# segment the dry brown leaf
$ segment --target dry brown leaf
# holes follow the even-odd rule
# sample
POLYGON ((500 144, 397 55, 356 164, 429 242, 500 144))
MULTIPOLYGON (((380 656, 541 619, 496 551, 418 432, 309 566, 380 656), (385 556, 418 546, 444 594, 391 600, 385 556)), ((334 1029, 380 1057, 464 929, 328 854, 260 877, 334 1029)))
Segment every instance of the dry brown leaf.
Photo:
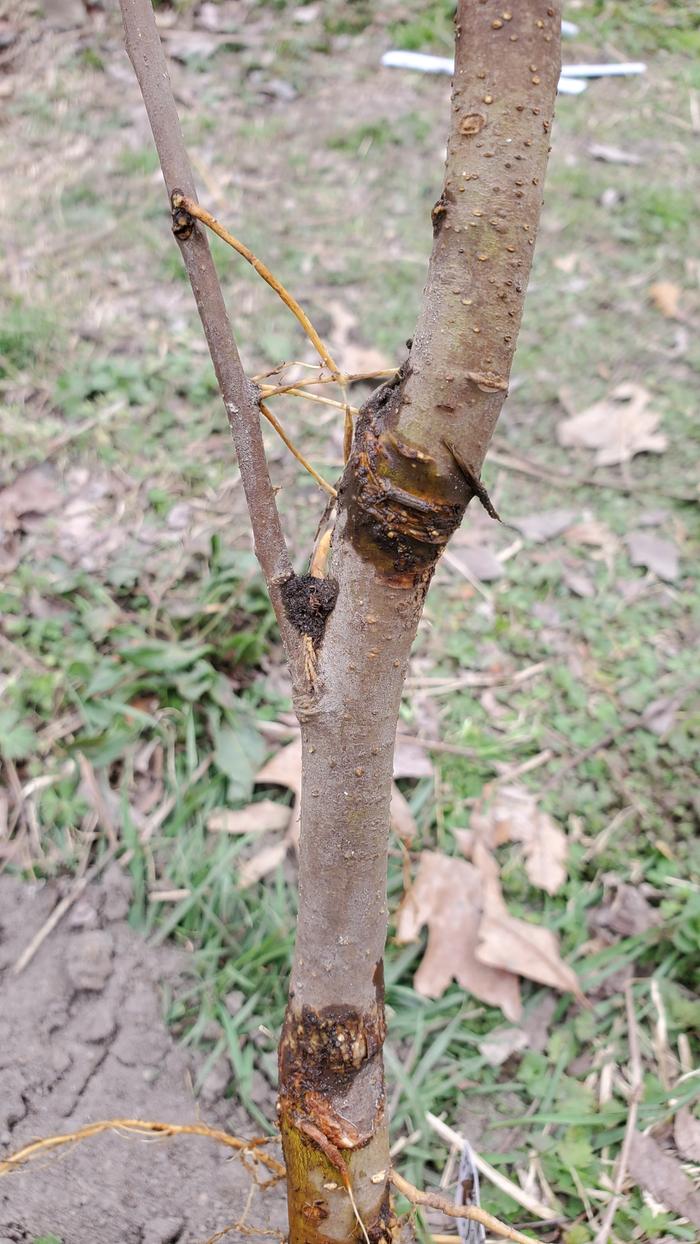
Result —
POLYGON ((416 779, 434 776, 434 767, 426 748, 422 746, 418 742, 406 737, 396 740, 393 763, 393 775, 395 779, 406 778, 416 779))
POLYGON ((238 884, 240 889, 245 889, 250 887, 276 868, 285 858, 288 848, 286 839, 266 846, 241 864, 238 874, 238 884))
POLYGON ((479 926, 476 956, 479 962, 493 968, 508 970, 526 978, 582 998, 576 975, 562 960, 556 935, 549 929, 512 917, 508 912, 501 892, 498 865, 483 844, 477 839, 473 854, 474 863, 481 877, 484 913, 479 926))
POLYGON ((572 274, 575 270, 579 262, 580 257, 576 252, 572 252, 565 255, 556 257, 553 262, 556 268, 568 275, 572 274))
POLYGON ((482 1001, 500 1008, 513 1023, 519 1019, 522 1010, 518 979, 511 971, 488 967, 477 959, 476 952, 481 916, 481 879, 477 870, 465 861, 435 852, 422 852, 415 881, 405 897, 398 915, 397 940, 402 944, 415 941, 422 926, 427 924, 429 932, 426 951, 414 979, 416 991, 426 997, 440 997, 453 979, 482 1001))
POLYGON ((344 304, 333 301, 326 307, 332 318, 332 326, 328 336, 339 363, 348 375, 365 374, 389 369, 396 365, 383 353, 372 346, 367 346, 352 339, 353 335, 358 328, 358 318, 344 304))
POLYGON ((651 1136, 634 1131, 628 1159, 628 1172, 634 1182, 648 1191, 656 1201, 700 1227, 700 1195, 678 1161, 662 1148, 651 1136))
POLYGON ((388 370, 395 366, 386 354, 371 346, 365 346, 351 342, 347 342, 342 347, 340 354, 340 362, 347 375, 365 375, 380 371, 388 370))
POLYGON ((301 764, 302 748, 300 734, 291 742, 279 751, 259 770, 255 780, 257 785, 279 785, 291 790, 298 797, 301 792, 301 764))
POLYGON ((545 1050, 549 1038, 551 1022, 558 1004, 556 998, 550 993, 542 993, 534 1004, 524 1015, 521 1026, 527 1036, 529 1049, 540 1054, 545 1050))
POLYGON ((675 1116, 674 1125, 674 1138, 676 1146, 682 1157, 696 1164, 700 1164, 700 1119, 694 1116, 690 1108, 686 1106, 681 1108, 675 1116))
POLYGON ((408 803, 396 784, 392 783, 390 811, 391 825, 397 835, 404 843, 409 844, 414 840, 417 830, 415 819, 408 803))
POLYGON ((589 916, 590 927, 596 930, 608 930, 621 937, 629 937, 641 935, 659 923, 661 918, 658 911, 652 906, 638 887, 620 882, 613 896, 600 906, 591 910, 589 916))
MULTIPOLYGON (((0 533, 0 576, 8 575, 13 572, 19 563, 21 555, 21 541, 19 536, 13 533, 9 533, 3 536, 0 533)), ((0 523, 3 521, 0 516, 0 523)))
POLYGON ((471 828, 476 831, 484 845, 492 849, 510 840, 523 843, 527 874, 532 884, 554 895, 566 879, 567 840, 564 833, 549 814, 540 810, 532 793, 524 787, 515 784, 500 787, 491 801, 483 808, 472 813, 471 828))
POLYGON ((551 510, 542 510, 529 515, 519 517, 510 520, 512 526, 528 539, 538 543, 542 543, 561 534, 575 522, 579 515, 578 511, 567 509, 555 509, 551 510))
POLYGON ((471 829, 454 827, 451 831, 457 845, 459 849, 466 858, 470 860, 476 833, 471 829))
POLYGON ((591 598, 595 596, 596 591, 594 583, 584 572, 564 567, 562 571, 562 577, 566 586, 573 594, 582 598, 591 598))
MULTIPOLYGON (((203 30, 180 30, 175 29, 160 31, 165 39, 166 52, 173 59, 184 62, 193 57, 204 59, 214 55, 227 41, 226 37, 203 30)), ((228 42, 232 41, 235 36, 228 36, 228 42)))
POLYGON ((264 799, 239 810, 224 808, 214 809, 209 815, 207 821, 207 829, 212 832, 232 834, 261 833, 273 830, 285 830, 289 822, 291 813, 290 808, 268 799, 264 799))
POLYGON ((637 453, 648 452, 663 453, 667 447, 667 437, 657 431, 660 416, 647 408, 651 395, 643 386, 631 383, 623 383, 615 388, 608 396, 577 415, 561 420, 557 426, 557 438, 563 447, 579 447, 595 450, 596 465, 613 465, 631 460, 637 453))
POLYGON ((660 281, 652 284, 649 288, 648 292, 651 301, 664 317, 672 319, 679 319, 683 317, 679 313, 679 302, 682 291, 679 286, 670 281, 660 281))
POLYGON ((582 521, 575 524, 566 531, 565 538, 568 544, 600 549, 609 558, 615 554, 619 546, 619 542, 617 538, 605 523, 593 518, 584 517, 582 521))
POLYGON ((522 1028, 512 1027, 503 1027, 492 1031, 479 1043, 477 1048, 490 1066, 499 1067, 510 1057, 515 1053, 521 1052, 529 1046, 528 1034, 522 1028))
POLYGON ((646 530, 630 532, 626 538, 631 564, 648 569, 665 581, 672 582, 677 579, 679 571, 679 559, 678 550, 672 542, 651 534, 646 530))
POLYGON ((658 736, 663 737, 669 733, 675 724, 678 710, 685 696, 685 690, 674 695, 662 697, 653 701, 647 705, 643 713, 643 723, 647 729, 658 736))
POLYGON ((22 472, 9 484, 0 490, 0 529, 12 532, 22 525, 20 521, 23 516, 30 514, 45 515, 60 505, 64 498, 54 472, 43 467, 34 467, 22 472))
POLYGON ((468 575, 485 583, 496 581, 504 575, 504 568, 502 563, 490 549, 484 545, 471 547, 463 543, 457 553, 452 554, 453 562, 462 566, 468 575))

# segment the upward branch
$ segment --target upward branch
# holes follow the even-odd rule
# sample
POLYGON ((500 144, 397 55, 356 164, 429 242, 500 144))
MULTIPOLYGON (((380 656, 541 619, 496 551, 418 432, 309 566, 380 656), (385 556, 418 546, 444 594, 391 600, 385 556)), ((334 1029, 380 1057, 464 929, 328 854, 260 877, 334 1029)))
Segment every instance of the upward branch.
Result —
MULTIPOLYGON (((298 633, 288 623, 282 602, 281 585, 292 576, 292 566, 282 530, 264 449, 256 391, 243 369, 205 232, 197 226, 177 237, 211 355, 230 426, 253 531, 255 547, 294 671, 303 659, 298 633)), ((194 179, 182 135, 164 54, 154 18, 151 0, 120 0, 125 32, 125 44, 142 93, 169 198, 177 191, 196 202, 194 179)))
POLYGON ((455 468, 446 444, 455 443, 475 474, 479 472, 506 394, 532 260, 540 212, 560 63, 560 5, 539 0, 521 0, 503 9, 492 3, 460 3, 458 11, 451 121, 443 193, 433 209, 434 241, 426 287, 411 352, 411 372, 405 386, 398 430, 410 439, 430 438, 442 470, 454 476, 455 468))

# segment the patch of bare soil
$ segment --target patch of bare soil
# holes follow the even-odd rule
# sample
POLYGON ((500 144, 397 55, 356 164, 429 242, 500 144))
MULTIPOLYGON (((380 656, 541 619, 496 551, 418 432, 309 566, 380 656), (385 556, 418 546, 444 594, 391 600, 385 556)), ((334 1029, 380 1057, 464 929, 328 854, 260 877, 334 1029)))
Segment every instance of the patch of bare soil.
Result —
MULTIPOLYGON (((117 868, 102 884, 92 886, 52 933, 22 974, 13 976, 12 965, 56 904, 56 888, 49 885, 28 886, 13 878, 0 877, 0 1159, 37 1138, 72 1131, 90 1123, 115 1116, 178 1123, 204 1122, 250 1135, 250 1125, 231 1099, 214 1105, 202 1115, 195 1100, 187 1055, 172 1039, 162 1017, 161 991, 181 987, 187 961, 173 949, 148 947, 124 922, 129 899, 117 868)), ((286 1208, 279 1187, 265 1194, 254 1186, 250 1172, 226 1148, 205 1138, 189 1137, 150 1141, 112 1132, 41 1157, 0 1179, 0 1244, 25 1242, 51 1233, 67 1244, 200 1244, 244 1218, 246 1227, 281 1227, 286 1208)))

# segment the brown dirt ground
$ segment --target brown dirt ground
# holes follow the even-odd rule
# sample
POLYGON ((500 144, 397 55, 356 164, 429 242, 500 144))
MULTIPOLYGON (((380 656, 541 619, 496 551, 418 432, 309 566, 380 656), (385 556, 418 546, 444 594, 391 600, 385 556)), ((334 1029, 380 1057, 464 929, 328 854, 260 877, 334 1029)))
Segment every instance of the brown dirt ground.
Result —
MULTIPOLYGON (((167 1031, 162 1012, 162 992, 180 987, 187 973, 186 959, 172 948, 152 948, 130 930, 125 920, 129 900, 128 885, 116 866, 102 883, 90 887, 51 934, 21 976, 12 976, 12 965, 55 906, 60 894, 55 884, 25 885, 9 876, 0 879, 0 1158, 39 1137, 69 1132, 97 1120, 117 1116, 180 1123, 201 1121, 246 1135, 251 1127, 230 1101, 208 1102, 205 1083, 202 1103, 194 1100, 191 1062, 167 1031)), ((0 1180, 0 1241, 18 1244, 51 1234, 70 1244, 200 1244, 244 1217, 247 1226, 283 1231, 284 1201, 279 1191, 257 1190, 247 1169, 223 1147, 199 1136, 148 1142, 121 1134, 107 1134, 39 1159, 0 1180)))

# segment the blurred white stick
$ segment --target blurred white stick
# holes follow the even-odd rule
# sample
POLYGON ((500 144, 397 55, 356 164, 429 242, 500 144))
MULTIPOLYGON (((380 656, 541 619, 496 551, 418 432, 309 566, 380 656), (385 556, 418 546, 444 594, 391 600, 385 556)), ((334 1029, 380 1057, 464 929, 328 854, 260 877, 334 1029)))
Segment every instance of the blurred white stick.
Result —
MULTIPOLYGON (((535 1218, 543 1220, 554 1220, 558 1215, 554 1209, 531 1196, 494 1168, 472 1149, 471 1154, 474 1164, 482 1175, 497 1187, 530 1212, 535 1218)), ((426 1112, 426 1119, 429 1125, 446 1143, 458 1146, 462 1151, 465 1142, 463 1137, 430 1112, 426 1112)))
MULTIPOLYGON (((436 56, 418 52, 398 50, 393 50, 383 54, 381 64, 386 67, 401 68, 429 74, 443 74, 451 76, 454 70, 454 62, 452 58, 436 56)), ((578 94, 586 89, 585 81, 571 77, 565 77, 562 72, 558 87, 559 93, 578 94)))
MULTIPOLYGON (((646 72, 646 65, 641 62, 629 62, 625 63, 582 63, 563 66, 558 86, 559 93, 578 94, 586 89, 586 79, 614 76, 627 76, 640 74, 646 72)), ((381 64, 386 67, 402 68, 424 73, 452 75, 454 68, 454 62, 452 58, 410 51, 392 50, 382 55, 381 64)))

